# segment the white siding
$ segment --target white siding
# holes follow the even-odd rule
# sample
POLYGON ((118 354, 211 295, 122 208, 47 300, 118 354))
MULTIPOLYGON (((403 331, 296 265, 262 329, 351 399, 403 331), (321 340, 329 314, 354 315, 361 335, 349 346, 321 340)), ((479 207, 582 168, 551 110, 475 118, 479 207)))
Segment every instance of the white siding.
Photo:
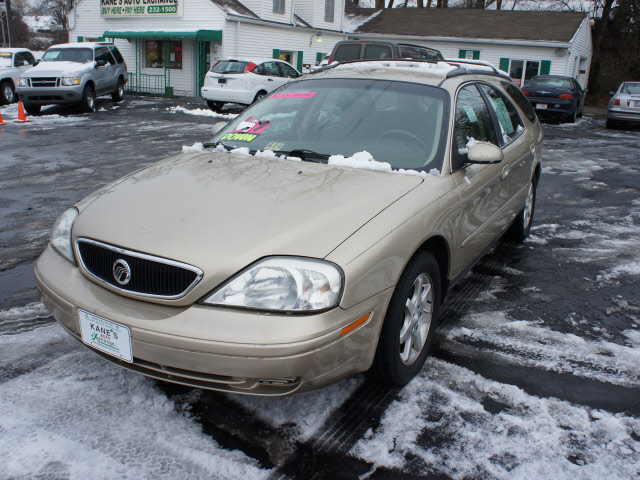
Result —
MULTIPOLYGON (((223 44, 227 45, 225 49, 225 55, 236 56, 250 56, 264 58, 272 58, 274 49, 285 51, 303 51, 303 64, 315 65, 317 52, 330 53, 335 43, 346 38, 343 34, 333 34, 324 32, 322 44, 315 42, 315 36, 310 47, 311 38, 315 31, 307 29, 290 29, 270 27, 239 22, 239 34, 242 41, 236 42, 236 29, 237 23, 230 21, 226 30, 223 44), (227 49, 228 45, 233 45, 235 52, 229 53, 227 49)), ((294 63, 293 67, 297 67, 295 60, 294 63)))
POLYGON ((588 17, 586 17, 576 34, 573 40, 570 50, 570 61, 568 62, 566 75, 570 75, 577 79, 584 89, 587 85, 592 55, 592 47, 591 28, 588 17), (579 74, 580 69, 584 70, 586 74, 579 74))
POLYGON ((295 0, 294 8, 294 12, 302 19, 306 22, 313 27, 315 27, 314 22, 314 9, 317 2, 312 0, 295 0))
POLYGON ((291 11, 293 0, 284 0, 285 4, 285 9, 284 13, 273 13, 273 0, 241 0, 241 3, 251 10, 262 19, 282 23, 291 24, 291 11))
POLYGON ((334 15, 334 22, 325 22, 325 0, 318 0, 314 2, 315 7, 313 24, 314 28, 342 31, 342 23, 344 16, 343 14, 344 10, 344 0, 335 0, 334 15))

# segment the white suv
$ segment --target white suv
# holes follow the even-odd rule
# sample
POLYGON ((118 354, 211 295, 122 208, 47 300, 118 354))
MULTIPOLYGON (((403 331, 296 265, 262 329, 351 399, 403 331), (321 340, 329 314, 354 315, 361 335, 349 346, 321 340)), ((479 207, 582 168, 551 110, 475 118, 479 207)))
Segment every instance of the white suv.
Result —
POLYGON ((219 111, 225 103, 236 103, 248 105, 258 100, 280 86, 302 75, 288 63, 277 59, 263 59, 247 58, 245 59, 231 59, 221 60, 214 64, 206 76, 201 92, 202 97, 206 100, 209 107, 214 111, 219 111))
POLYGON ((18 77, 33 65, 36 61, 31 51, 23 48, 2 48, 0 51, 0 104, 8 104, 12 103, 16 100, 15 89, 17 83, 18 77))

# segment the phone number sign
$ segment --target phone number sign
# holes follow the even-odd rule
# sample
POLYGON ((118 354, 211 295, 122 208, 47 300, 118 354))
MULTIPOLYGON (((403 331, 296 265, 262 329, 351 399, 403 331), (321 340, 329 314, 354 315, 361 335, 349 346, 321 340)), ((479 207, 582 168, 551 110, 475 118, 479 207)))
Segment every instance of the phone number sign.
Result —
POLYGON ((100 0, 101 16, 117 17, 128 16, 168 15, 175 15, 179 14, 179 8, 178 0, 100 0))

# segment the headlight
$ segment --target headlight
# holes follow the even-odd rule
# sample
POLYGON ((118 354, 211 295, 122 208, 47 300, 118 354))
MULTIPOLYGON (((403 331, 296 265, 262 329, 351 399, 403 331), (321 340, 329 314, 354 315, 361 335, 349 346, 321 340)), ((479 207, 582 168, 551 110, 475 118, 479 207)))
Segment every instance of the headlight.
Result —
POLYGON ((63 77, 62 82, 63 85, 67 86, 78 85, 81 83, 81 79, 77 77, 63 77))
POLYGON ((71 233, 73 224, 78 215, 78 212, 76 208, 71 208, 63 213, 56 221, 52 228, 50 236, 50 243, 57 251, 71 262, 75 263, 71 239, 71 233))
POLYGON ((18 86, 23 87, 27 87, 28 85, 28 79, 26 78, 18 78, 18 86))
POLYGON ((261 261, 241 272, 224 284, 203 302, 214 305, 240 307, 263 310, 297 312, 301 313, 328 309, 337 306, 342 289, 343 275, 341 269, 334 264, 327 261, 295 257, 271 257, 261 261))

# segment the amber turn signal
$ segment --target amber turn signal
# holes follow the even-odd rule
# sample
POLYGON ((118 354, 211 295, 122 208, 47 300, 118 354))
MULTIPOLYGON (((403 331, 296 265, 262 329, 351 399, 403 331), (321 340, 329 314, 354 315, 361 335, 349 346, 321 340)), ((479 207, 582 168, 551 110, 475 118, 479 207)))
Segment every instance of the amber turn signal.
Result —
POLYGON ((370 319, 372 315, 372 312, 370 312, 345 327, 341 330, 341 336, 343 336, 349 333, 370 319))

